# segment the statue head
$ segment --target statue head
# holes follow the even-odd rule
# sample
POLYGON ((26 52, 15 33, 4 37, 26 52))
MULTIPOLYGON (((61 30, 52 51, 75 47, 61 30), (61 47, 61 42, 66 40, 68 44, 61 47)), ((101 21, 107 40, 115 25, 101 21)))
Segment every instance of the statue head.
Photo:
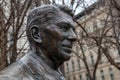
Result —
POLYGON ((45 5, 36 8, 32 10, 28 16, 26 32, 27 32, 27 36, 30 44, 31 49, 37 49, 35 50, 41 49, 45 56, 49 59, 53 61, 65 61, 70 59, 72 48, 73 42, 76 41, 75 27, 73 21, 73 15, 72 10, 65 6, 55 5, 57 6, 51 5, 45 5))

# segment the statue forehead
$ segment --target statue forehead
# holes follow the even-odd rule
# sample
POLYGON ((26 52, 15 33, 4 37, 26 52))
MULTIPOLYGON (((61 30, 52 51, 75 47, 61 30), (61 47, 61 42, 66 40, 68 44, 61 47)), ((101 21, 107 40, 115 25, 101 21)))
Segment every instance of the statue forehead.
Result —
POLYGON ((57 23, 64 22, 69 24, 73 26, 74 26, 74 23, 72 17, 66 13, 62 11, 58 12, 58 13, 56 17, 55 16, 56 20, 55 18, 55 23, 57 23))

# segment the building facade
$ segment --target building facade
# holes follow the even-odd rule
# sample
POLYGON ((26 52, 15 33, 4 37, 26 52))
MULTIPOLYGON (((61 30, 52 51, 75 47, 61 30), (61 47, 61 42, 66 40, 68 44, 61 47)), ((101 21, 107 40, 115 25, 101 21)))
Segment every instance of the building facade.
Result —
MULTIPOLYGON (((89 68, 91 76, 92 75, 95 68, 95 63, 96 65, 97 60, 100 60, 99 61, 96 72, 96 80, 119 80, 120 78, 120 72, 117 68, 110 64, 108 60, 104 54, 102 53, 101 52, 101 57, 98 59, 99 54, 98 53, 98 47, 95 46, 97 45, 91 45, 95 42, 91 40, 93 39, 88 38, 90 39, 86 40, 87 38, 82 41, 86 44, 81 48, 83 48, 84 56, 80 48, 80 45, 78 48, 78 44, 75 44, 73 48, 73 51, 74 49, 76 53, 73 53, 72 58, 68 61, 64 63, 64 67, 66 80, 90 80, 89 76, 88 75, 88 70, 86 68, 86 64, 89 68), (83 59, 86 59, 86 63, 85 65, 85 61, 83 59), (85 58, 84 57, 85 55, 85 58)), ((83 26, 85 30, 89 35, 90 36, 91 34, 93 38, 94 34, 96 38, 97 35, 99 37, 100 34, 102 34, 103 28, 106 27, 106 19, 109 20, 111 20, 111 17, 107 17, 109 16, 106 14, 108 8, 105 5, 105 3, 100 3, 96 2, 87 8, 85 12, 83 11, 76 16, 77 21, 83 26)), ((115 61, 120 62, 119 52, 115 49, 117 48, 111 47, 113 48, 109 49, 109 52, 115 60, 115 61)), ((81 28, 82 27, 77 27, 76 29, 78 36, 79 39, 83 38, 84 34, 85 34, 81 28)), ((112 33, 112 31, 109 31, 108 34, 111 35, 112 33)), ((110 23, 107 24, 108 28, 109 28, 110 23)))

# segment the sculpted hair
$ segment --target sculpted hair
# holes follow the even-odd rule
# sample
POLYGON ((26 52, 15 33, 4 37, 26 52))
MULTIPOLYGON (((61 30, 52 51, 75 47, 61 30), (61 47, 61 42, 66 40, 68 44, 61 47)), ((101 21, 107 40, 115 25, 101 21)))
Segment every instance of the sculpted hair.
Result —
POLYGON ((74 14, 73 10, 68 7, 69 6, 63 5, 56 5, 60 10, 66 13, 72 17, 74 16, 74 14))
POLYGON ((65 5, 45 5, 37 7, 30 12, 28 16, 27 21, 26 32, 29 43, 33 42, 32 41, 32 39, 30 35, 30 28, 34 25, 40 26, 39 27, 41 31, 43 26, 44 27, 51 23, 53 23, 55 20, 55 18, 59 11, 63 11, 64 12, 72 17, 74 16, 73 11, 65 5))

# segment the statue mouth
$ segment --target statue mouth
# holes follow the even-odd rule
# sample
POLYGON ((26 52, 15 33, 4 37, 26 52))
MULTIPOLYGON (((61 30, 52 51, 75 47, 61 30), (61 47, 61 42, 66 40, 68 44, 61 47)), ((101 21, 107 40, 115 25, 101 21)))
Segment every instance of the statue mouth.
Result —
POLYGON ((72 45, 61 45, 64 47, 68 48, 72 48, 72 45))
POLYGON ((72 46, 70 45, 62 45, 63 50, 67 53, 70 54, 71 54, 72 50, 72 46))
POLYGON ((69 41, 65 39, 61 44, 61 48, 63 49, 65 53, 70 54, 71 54, 72 50, 72 43, 69 41))

